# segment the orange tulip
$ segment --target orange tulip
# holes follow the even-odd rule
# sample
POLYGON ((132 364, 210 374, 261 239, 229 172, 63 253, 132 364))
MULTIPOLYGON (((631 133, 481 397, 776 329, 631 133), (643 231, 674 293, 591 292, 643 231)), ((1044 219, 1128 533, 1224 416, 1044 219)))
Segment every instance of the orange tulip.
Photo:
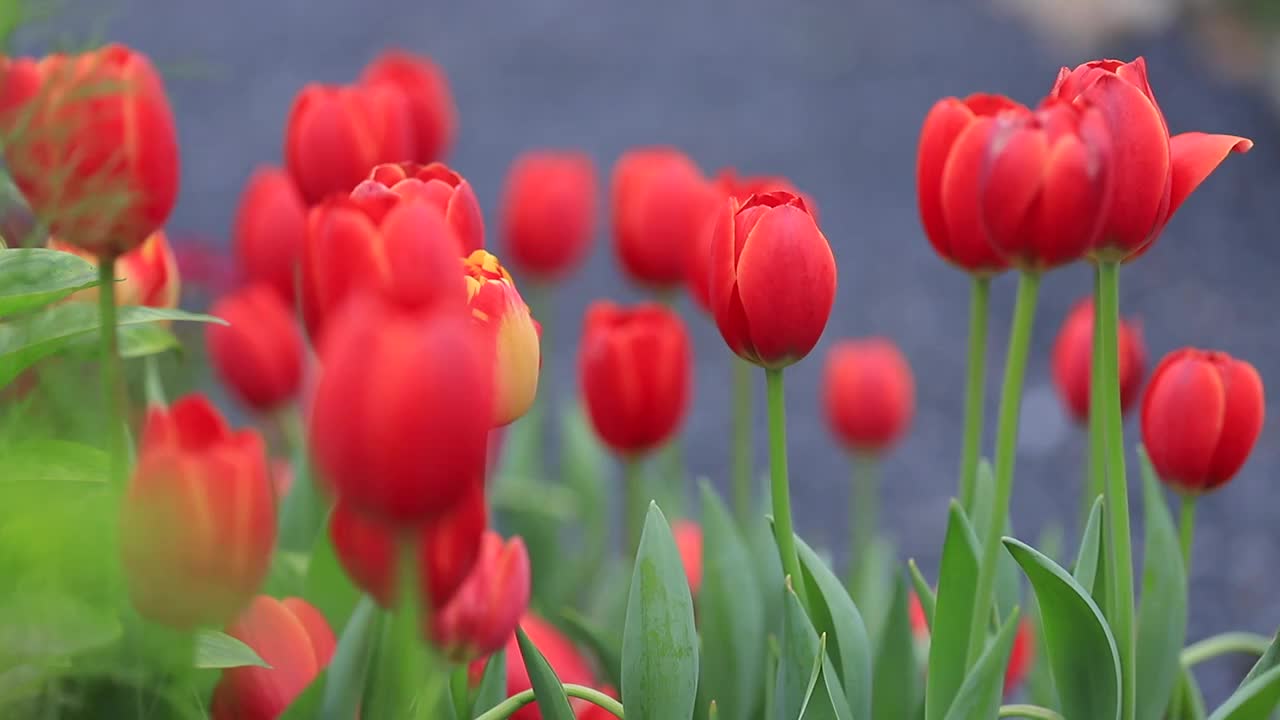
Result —
POLYGON ((494 424, 498 426, 509 424, 526 413, 535 399, 541 362, 539 332, 527 306, 516 289, 511 277, 494 256, 483 250, 476 250, 463 263, 469 304, 473 321, 493 343, 494 389, 494 424))

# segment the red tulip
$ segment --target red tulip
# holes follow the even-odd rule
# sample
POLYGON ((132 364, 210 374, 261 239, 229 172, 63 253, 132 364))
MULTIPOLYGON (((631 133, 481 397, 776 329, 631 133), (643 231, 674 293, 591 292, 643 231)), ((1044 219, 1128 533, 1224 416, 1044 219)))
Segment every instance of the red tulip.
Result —
POLYGON ((276 720, 329 663, 336 645, 334 634, 320 611, 302 599, 293 597, 280 600, 260 594, 237 620, 227 628, 227 633, 250 646, 269 667, 245 666, 225 669, 211 699, 211 720, 276 720))
POLYGON ((618 159, 613 172, 611 195, 615 245, 623 270, 636 283, 661 289, 670 288, 684 283, 687 273, 688 258, 705 228, 706 219, 719 199, 719 194, 687 156, 672 148, 642 148, 629 151, 618 159))
POLYGON ((530 567, 528 553, 522 540, 517 537, 506 542, 496 533, 488 530, 481 541, 478 557, 469 574, 447 605, 431 617, 433 641, 454 661, 463 662, 488 655, 503 647, 528 607, 530 596, 530 567))
POLYGON ((296 96, 287 121, 285 147, 286 164, 299 190, 308 204, 315 204, 331 194, 348 193, 365 178, 375 165, 405 160, 415 155, 414 137, 406 97, 397 89, 387 85, 367 86, 337 86, 309 84, 296 96))
POLYGON ((39 60, 28 58, 0 58, 0 131, 6 167, 34 211, 57 237, 102 257, 114 257, 136 247, 165 224, 176 201, 179 179, 179 158, 174 120, 161 79, 145 56, 125 46, 114 44, 79 55, 53 54, 39 60))
MULTIPOLYGON (((1071 415, 1080 423, 1087 423, 1089 413, 1094 311, 1092 298, 1085 298, 1075 305, 1065 320, 1053 347, 1052 364, 1053 377, 1059 394, 1071 415)), ((1118 344, 1119 374, 1122 412, 1127 412, 1138 396, 1146 363, 1146 355, 1140 328, 1137 323, 1122 320, 1119 325, 1118 344)))
POLYGON ((135 468, 121 512, 122 551, 131 599, 141 615, 153 621, 182 629, 226 622, 248 603, 267 576, 275 537, 275 506, 263 441, 255 430, 231 431, 222 417, 205 397, 191 394, 166 409, 154 406, 149 411, 135 468))
POLYGON ((296 303, 296 279, 300 257, 307 235, 307 206, 289 174, 278 167, 264 166, 256 169, 243 191, 235 218, 233 231, 235 252, 242 276, 249 281, 267 283, 290 308, 296 303))
POLYGON ((530 151, 517 158, 509 172, 502 202, 502 217, 506 256, 517 268, 542 281, 552 281, 568 275, 582 262, 589 250, 594 228, 596 208, 596 176, 590 157, 581 151, 530 151))
POLYGON ((483 250, 477 250, 463 261, 469 305, 474 325, 493 343, 494 395, 494 425, 499 426, 508 424, 525 414, 532 405, 536 394, 541 363, 539 330, 511 277, 494 256, 483 250))
POLYGON ((823 395, 828 423, 833 433, 842 444, 863 453, 881 453, 900 440, 909 426, 914 409, 914 381, 910 366, 903 354, 891 341, 880 337, 861 340, 846 340, 835 345, 829 353, 823 383, 823 395))
POLYGON ((685 520, 677 520, 671 525, 671 530, 678 549, 692 596, 697 596, 701 586, 703 574, 703 538, 702 531, 699 525, 693 522, 685 520))
POLYGON ((711 296, 715 320, 728 347, 747 361, 769 368, 782 368, 799 360, 810 352, 822 334, 835 299, 837 266, 827 241, 801 199, 788 193, 769 193, 753 196, 742 205, 733 200, 727 201, 716 227, 712 253, 711 296))
POLYGON ((1143 440, 1152 463, 1161 479, 1182 493, 1196 494, 1213 490, 1227 483, 1242 467, 1260 434, 1265 412, 1264 388, 1261 379, 1252 365, 1223 353, 1186 348, 1168 354, 1154 370, 1144 399, 1141 419, 1143 440))
POLYGON ((311 447, 323 476, 340 500, 372 517, 408 527, 445 513, 483 483, 487 436, 492 420, 492 364, 489 347, 460 312, 442 310, 406 311, 376 302, 355 301, 328 332, 320 357, 323 372, 316 388, 310 422, 311 447))
POLYGON ((374 86, 387 85, 397 89, 407 102, 414 139, 414 153, 397 159, 426 163, 443 159, 454 140, 457 123, 457 112, 447 79, 442 69, 430 59, 400 50, 390 50, 383 53, 366 67, 361 76, 361 83, 374 86))
POLYGON ((582 392, 589 416, 599 437, 616 452, 624 454, 643 453, 662 445, 676 432, 686 413, 691 381, 691 352, 689 336, 680 317, 664 306, 653 303, 641 304, 628 309, 606 301, 596 301, 587 310, 579 356, 579 369, 582 392))
POLYGON ((436 208, 444 217, 460 244, 458 254, 465 255, 484 247, 484 224, 478 201, 470 185, 460 174, 438 162, 423 166, 411 163, 385 164, 373 168, 368 177, 352 192, 352 197, 372 204, 394 205, 401 197, 419 199, 436 208))
MULTIPOLYGON (((176 308, 179 302, 181 290, 181 280, 175 255, 163 230, 157 230, 140 245, 117 257, 115 274, 119 281, 115 287, 115 301, 118 306, 144 306, 160 308, 176 308)), ((99 259, 92 252, 51 237, 48 243, 49 248, 74 254, 96 265, 99 259)), ((72 294, 72 300, 96 303, 98 296, 98 288, 88 288, 72 294)))
POLYGON ((1008 264, 991 246, 982 223, 979 185, 975 182, 958 183, 951 179, 957 172, 972 171, 971 163, 953 158, 958 139, 974 127, 987 128, 998 115, 1027 113, 1026 107, 1001 95, 975 94, 962 100, 952 97, 942 99, 935 104, 925 119, 919 143, 917 159, 917 192, 920 216, 926 235, 937 253, 945 260, 970 273, 988 275, 1003 271, 1008 264))
POLYGON ((1052 91, 1052 97, 1095 105, 1106 119, 1112 141, 1108 162, 1112 175, 1106 214, 1096 252, 1100 256, 1120 259, 1142 252, 1151 244, 1183 201, 1232 152, 1247 152, 1253 141, 1241 137, 1193 132, 1171 136, 1148 81, 1145 60, 1140 57, 1129 63, 1113 60, 1096 60, 1071 69, 1062 68, 1052 91))
POLYGON ((212 314, 227 321, 229 325, 209 324, 206 331, 208 350, 214 369, 242 403, 256 410, 269 411, 295 398, 301 386, 304 347, 302 337, 290 309, 270 285, 259 284, 245 287, 219 300, 210 310, 212 314))

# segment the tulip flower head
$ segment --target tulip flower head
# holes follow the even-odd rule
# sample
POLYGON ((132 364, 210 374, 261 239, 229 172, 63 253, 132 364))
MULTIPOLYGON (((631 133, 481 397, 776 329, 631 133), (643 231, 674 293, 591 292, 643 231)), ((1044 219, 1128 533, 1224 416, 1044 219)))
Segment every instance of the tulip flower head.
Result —
POLYGON ((526 152, 516 159, 508 174, 502 202, 502 220, 505 255, 515 267, 540 281, 554 281, 567 275, 580 265, 589 250, 595 223, 597 182, 591 158, 581 151, 547 151, 526 152))
POLYGON ((453 143, 457 130, 457 111, 445 72, 431 59, 395 49, 382 53, 364 69, 360 79, 363 84, 373 86, 388 86, 397 90, 406 99, 414 151, 397 159, 426 163, 442 160, 453 143))
MULTIPOLYGON (((1095 313, 1092 298, 1085 298, 1075 305, 1064 321, 1054 345, 1052 355, 1052 374, 1058 393, 1071 416, 1080 423, 1087 423, 1089 414, 1094 318, 1095 313)), ((1119 376, 1122 412, 1127 412, 1139 395, 1146 364, 1146 354, 1140 326, 1135 322, 1122 320, 1119 325, 1118 344, 1119 376)))
POLYGON ((352 197, 368 204, 370 208, 394 206, 401 198, 411 198, 423 201, 440 211, 461 246, 457 254, 464 255, 484 247, 484 224, 478 201, 469 183, 459 174, 443 164, 436 162, 425 166, 412 163, 385 164, 374 167, 366 180, 360 183, 352 193, 352 197))
POLYGON ((290 174, 277 167, 263 166, 254 171, 241 196, 233 227, 234 249, 241 276, 250 283, 263 282, 273 288, 290 308, 296 303, 296 280, 301 253, 307 237, 307 207, 290 174))
POLYGON ((1185 348, 1168 354, 1154 370, 1143 401, 1141 424, 1144 445, 1159 477, 1181 493, 1194 495, 1220 488, 1236 475, 1247 459, 1261 431, 1265 413, 1265 399, 1262 381, 1254 367, 1225 353, 1185 348))
POLYGON ((227 321, 229 325, 209 324, 206 330, 208 350, 215 371, 243 404, 258 411, 270 411, 295 398, 301 387, 304 350, 303 339, 288 305, 280 298, 275 288, 265 284, 247 286, 219 300, 210 310, 211 314, 227 321))
MULTIPOLYGON (((118 306, 144 306, 160 308, 176 308, 179 302, 181 290, 181 281, 176 257, 163 230, 156 230, 140 245, 119 256, 116 261, 115 274, 118 279, 115 290, 115 301, 118 306)), ((48 248, 71 253, 97 265, 98 256, 73 244, 64 242, 57 238, 49 238, 48 248)), ((95 287, 78 291, 71 296, 72 301, 96 302, 99 290, 95 287)))
POLYGON ((891 341, 880 337, 861 340, 845 340, 835 345, 829 353, 823 383, 823 395, 827 418, 833 433, 843 445, 862 453, 881 453, 898 441, 909 426, 914 409, 915 393, 911 368, 901 352, 891 341))
POLYGON ((477 250, 463 261, 469 307, 474 323, 493 342, 494 392, 494 422, 496 426, 506 425, 523 415, 532 405, 536 395, 541 359, 539 343, 539 332, 527 306, 518 292, 511 277, 494 256, 483 250, 477 250))
POLYGON ((697 597, 702 582, 703 572, 703 537, 701 527, 696 523, 685 520, 677 520, 671 524, 671 531, 680 555, 692 596, 697 597))
POLYGON ((447 605, 431 618, 433 641, 455 662, 464 662, 487 656, 503 647, 527 609, 531 590, 530 566, 527 549, 519 537, 506 541, 492 531, 487 531, 481 541, 477 559, 469 574, 447 605))

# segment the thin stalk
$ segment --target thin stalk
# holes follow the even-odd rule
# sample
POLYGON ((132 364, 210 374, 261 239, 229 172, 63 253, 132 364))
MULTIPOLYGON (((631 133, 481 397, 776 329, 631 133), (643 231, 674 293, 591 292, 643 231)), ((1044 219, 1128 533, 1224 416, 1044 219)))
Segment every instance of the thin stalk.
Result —
POLYGON ((1240 632, 1229 632, 1210 637, 1188 646, 1180 653, 1180 663, 1184 668, 1189 669, 1203 662, 1228 654, 1241 654, 1260 656, 1264 654, 1272 641, 1272 638, 1254 633, 1240 632))
POLYGON ((852 459, 852 484, 850 496, 851 500, 849 519, 850 525, 850 578, 855 578, 875 539, 877 532, 876 520, 879 512, 878 457, 868 454, 855 454, 852 459))
POLYGON ((645 477, 640 459, 631 457, 623 459, 624 477, 624 508, 626 535, 626 551, 629 557, 634 557, 638 550, 650 496, 645 487, 645 477))
POLYGON ((1000 718, 1024 718, 1032 720, 1063 720, 1063 716, 1053 710, 1039 706, 1026 704, 1017 704, 1000 706, 998 716, 1000 718))
POLYGON ((971 669, 985 647, 986 631, 991 619, 998 559, 1011 499, 1019 414, 1025 370, 1030 346, 1040 279, 1037 273, 1024 272, 1020 275, 1006 359, 997 426, 995 480, 995 496, 984 538, 971 620, 966 667, 971 669))
POLYGON ((455 669, 450 676, 450 689, 456 717, 460 720, 467 720, 470 715, 471 707, 468 677, 468 669, 465 665, 455 669))
POLYGON ((1183 494, 1180 499, 1180 541, 1184 570, 1189 583, 1191 573, 1191 556, 1193 544, 1196 506, 1196 497, 1191 495, 1183 494))
MULTIPOLYGON (((1105 454, 1105 435, 1103 431, 1102 411, 1104 402, 1102 398, 1103 389, 1101 381, 1097 379, 1102 360, 1101 324, 1100 317, 1100 303, 1094 302, 1094 317, 1091 347, 1091 367, 1089 377, 1088 454, 1088 474, 1082 506, 1081 527, 1085 523, 1097 497, 1104 494, 1106 473, 1105 454)), ((1095 296, 1100 283, 1100 272, 1095 268, 1094 277, 1095 296)))
POLYGON ((771 496, 775 535, 785 576, 793 577, 793 587, 802 605, 807 608, 807 595, 802 577, 794 536, 789 489, 785 401, 783 379, 783 370, 766 368, 769 436, 770 440, 771 496))
POLYGON ((733 388, 732 411, 733 431, 732 480, 735 515, 741 527, 745 527, 756 511, 752 462, 752 410, 753 402, 752 365, 735 355, 731 359, 733 367, 733 388))
POLYGON ((962 505, 968 512, 972 512, 975 493, 977 467, 982 439, 983 429, 986 367, 985 362, 990 290, 990 278, 983 276, 974 276, 970 298, 969 334, 961 463, 960 499, 962 505))
MULTIPOLYGON (((624 718, 624 708, 618 701, 592 688, 574 684, 562 684, 565 694, 569 697, 586 700, 604 709, 619 718, 624 718)), ((522 691, 508 698, 475 719, 476 720, 502 720, 509 717, 523 707, 535 701, 534 693, 531 689, 522 691)))
POLYGON ((126 481, 127 471, 128 444, 126 432, 126 406, 125 389, 118 350, 115 281, 115 270, 116 258, 112 256, 101 260, 98 267, 99 275, 98 293, 100 321, 100 354, 101 376, 107 414, 107 434, 110 480, 121 487, 126 481))

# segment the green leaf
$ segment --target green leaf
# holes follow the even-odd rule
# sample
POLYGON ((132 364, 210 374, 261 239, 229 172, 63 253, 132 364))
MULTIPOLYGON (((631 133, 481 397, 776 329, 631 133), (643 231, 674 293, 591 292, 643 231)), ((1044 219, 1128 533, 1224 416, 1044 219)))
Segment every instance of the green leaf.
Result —
POLYGON ((574 403, 562 413, 561 424, 562 449, 560 463, 560 474, 574 495, 577 520, 582 523, 582 560, 576 576, 578 588, 585 585, 598 576, 599 568, 607 554, 610 527, 608 454, 598 440, 587 419, 581 403, 574 403))
MULTIPOLYGON (((158 324, 139 324, 120 327, 117 337, 118 352, 123 359, 135 359, 151 356, 181 347, 177 337, 167 328, 158 324)), ((67 350, 74 350, 80 356, 95 356, 98 351, 98 341, 96 334, 84 337, 69 346, 67 350)))
POLYGON ((546 659, 521 628, 517 628, 517 635, 522 658, 528 672, 539 710, 544 720, 575 720, 575 715, 570 706, 560 681, 546 659))
POLYGON ((936 608, 936 593, 919 568, 914 559, 908 559, 908 568, 914 591, 920 603, 928 627, 932 630, 936 608))
POLYGON ((1202 692, 1194 675, 1189 669, 1183 668, 1180 687, 1183 694, 1183 713, 1181 718, 1173 718, 1170 720, 1206 720, 1207 714, 1202 692))
POLYGON ((691 717, 695 706, 699 667, 698 639, 695 628, 692 599, 680 556, 667 521, 655 503, 651 503, 646 518, 634 569, 623 632, 622 681, 622 698, 629 720, 668 720, 691 717))
POLYGON ((913 634, 910 625, 908 611, 908 594, 905 579, 899 574, 894 574, 894 590, 881 642, 874 666, 872 718, 913 718, 919 703, 919 681, 913 634))
POLYGON ((352 583, 343 569, 327 532, 318 533, 307 569, 303 597, 322 612, 332 627, 344 627, 361 597, 361 592, 352 583))
POLYGON ((194 667, 204 669, 213 669, 251 666, 271 668, 255 650, 236 638, 221 632, 212 630, 202 630, 196 633, 194 667))
POLYGON ((823 635, 819 642, 819 651, 816 656, 812 676, 806 694, 804 703, 799 716, 800 720, 850 720, 853 716, 847 705, 844 692, 841 688, 832 660, 826 649, 827 636, 823 635))
POLYGON ((764 634, 764 605, 759 593, 751 556, 723 502, 707 482, 701 482, 703 516, 702 585, 697 602, 702 636, 701 666, 699 687, 700 707, 713 698, 727 718, 749 718, 759 705, 763 673, 763 659, 759 643, 764 634))
POLYGON ((963 510, 957 501, 951 500, 949 516, 941 557, 934 627, 930 640, 925 706, 927 720, 940 720, 946 716, 965 678, 969 631, 974 605, 973 582, 978 573, 978 557, 975 544, 963 510))
POLYGON ((1240 684, 1241 687, 1256 678, 1275 667, 1280 666, 1280 631, 1273 638, 1271 642, 1255 664, 1240 684))
POLYGON ((92 263, 71 253, 41 248, 21 249, 0 249, 0 318, 39 308, 65 298, 75 291, 98 285, 98 268, 92 263))
POLYGON ((1015 607, 999 629, 995 638, 987 647, 956 693, 954 701, 944 718, 948 720, 968 720, 972 718, 994 718, 997 714, 1003 694, 1005 672, 1019 624, 1019 612, 1015 607))
POLYGON ((286 550, 307 551, 315 547, 322 535, 330 504, 316 483, 321 480, 312 466, 305 440, 299 440, 292 453, 291 466, 293 480, 279 509, 279 546, 286 550))
POLYGON ((884 537, 877 537, 862 557, 862 562, 850 584, 850 593, 864 620, 874 649, 880 647, 892 601, 893 584, 897 566, 895 549, 892 543, 884 537))
POLYGON ((1136 643, 1137 720, 1160 720, 1171 699, 1181 668, 1179 657, 1186 635, 1188 583, 1181 556, 1180 539, 1154 471, 1144 450, 1139 448, 1143 479, 1145 536, 1142 586, 1137 618, 1136 643))
POLYGON ((1103 720, 1120 717, 1120 668, 1117 648, 1111 632, 1093 599, 1065 570, 1036 550, 1014 538, 1004 538, 1004 544, 1031 582, 1040 610, 1048 655, 1065 717, 1103 720))
POLYGON ((371 597, 365 595, 356 606, 345 626, 340 637, 331 662, 326 672, 327 677, 321 698, 318 717, 322 720, 348 720, 357 717, 361 700, 374 651, 375 639, 378 635, 384 617, 371 597))
POLYGON ((614 686, 619 686, 621 682, 621 645, 615 634, 608 632, 581 613, 569 606, 561 610, 561 628, 576 644, 587 648, 593 654, 607 681, 614 686))
POLYGON ((820 654, 824 646, 804 610, 789 581, 784 591, 783 610, 783 629, 781 651, 776 678, 774 718, 799 718, 812 685, 812 679, 818 671, 814 663, 821 664, 820 654))
POLYGON ((3 458, 3 472, 0 476, 0 485, 11 482, 38 483, 84 483, 98 486, 105 482, 108 470, 108 456, 102 449, 83 444, 55 439, 42 438, 22 441, 6 446, 0 446, 0 454, 3 458))
POLYGON ((783 572, 770 520, 766 515, 761 514, 752 518, 744 530, 744 535, 752 557, 756 560, 755 576, 759 586, 759 595, 764 601, 766 632, 776 634, 781 632, 783 591, 783 572))
POLYGON ((1073 576, 1080 586, 1088 592, 1092 593, 1099 562, 1101 527, 1103 508, 1103 500, 1100 495, 1095 501, 1090 512, 1080 541, 1074 568, 1073 576))
POLYGON ((123 634, 121 624, 112 609, 89 603, 68 595, 39 592, 24 592, 0 601, 0 668, 32 661, 67 658, 116 643, 123 634))
POLYGON ((827 638, 828 656, 835 674, 829 677, 828 688, 838 682, 844 693, 844 700, 853 717, 859 720, 871 717, 872 684, 872 646, 865 625, 857 607, 832 570, 798 535, 796 539, 801 566, 807 585, 811 619, 816 630, 827 638))
POLYGON ((506 685, 507 681, 506 666, 506 653, 504 648, 492 654, 486 663, 484 671, 477 688, 472 710, 472 717, 478 717, 484 712, 498 705, 506 696, 506 685))
POLYGON ((975 488, 973 508, 966 510, 966 520, 971 521, 971 527, 987 528, 994 501, 995 486, 993 466, 987 458, 980 458, 975 477, 975 488))
POLYGON ((1210 715, 1209 720, 1266 720, 1280 703, 1280 668, 1273 668, 1248 682, 1234 693, 1210 715))

